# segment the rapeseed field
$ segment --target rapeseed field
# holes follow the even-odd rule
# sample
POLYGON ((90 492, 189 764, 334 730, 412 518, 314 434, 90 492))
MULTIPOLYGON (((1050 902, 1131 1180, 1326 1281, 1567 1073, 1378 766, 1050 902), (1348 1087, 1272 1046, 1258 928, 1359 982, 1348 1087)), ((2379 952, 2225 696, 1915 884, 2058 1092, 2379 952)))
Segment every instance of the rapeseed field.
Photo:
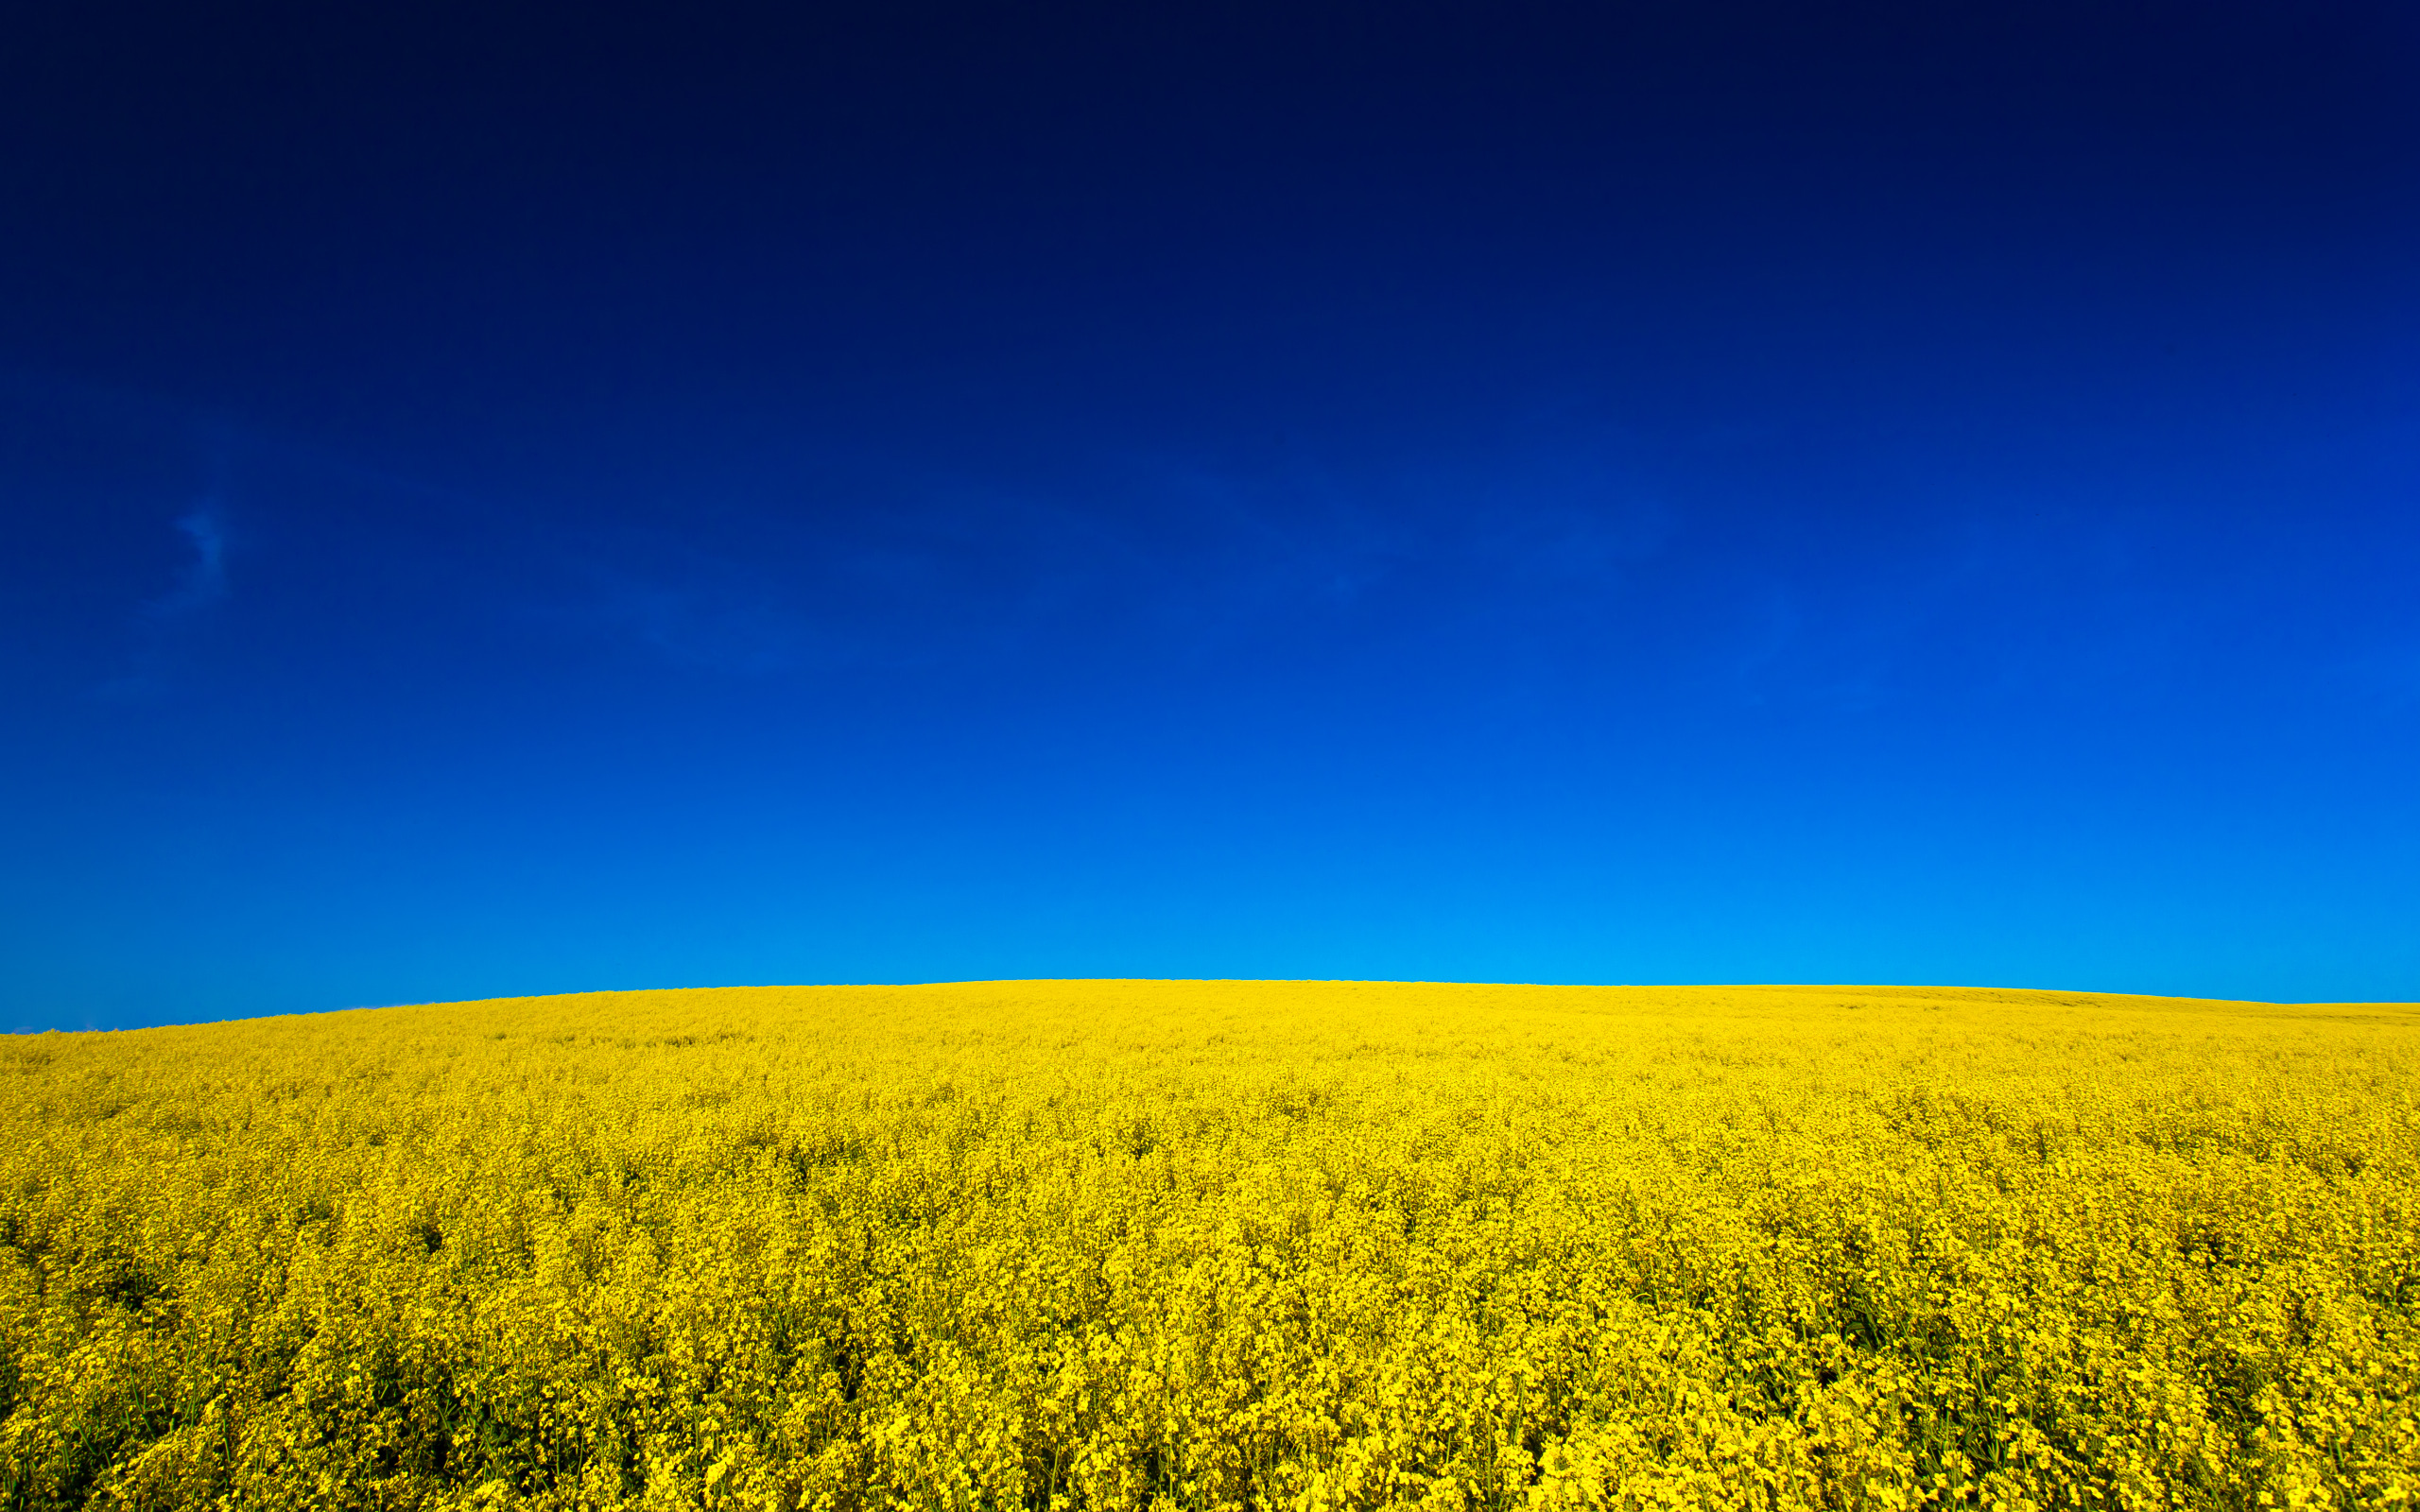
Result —
POLYGON ((10 1508, 2095 1508, 2401 1507, 2420 1494, 2420 1112, 2414 1095, 2420 1005, 2296 1006, 1941 988, 1602 988, 1329 983, 1030 982, 606 994, 400 1008, 0 1043, 0 1503, 10 1508))

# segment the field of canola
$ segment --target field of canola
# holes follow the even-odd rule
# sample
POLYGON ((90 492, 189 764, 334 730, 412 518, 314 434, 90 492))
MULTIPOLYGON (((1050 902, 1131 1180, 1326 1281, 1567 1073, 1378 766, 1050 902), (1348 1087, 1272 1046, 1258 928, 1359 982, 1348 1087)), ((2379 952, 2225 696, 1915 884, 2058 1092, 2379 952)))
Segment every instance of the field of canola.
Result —
POLYGON ((1370 984, 1032 982, 611 994, 396 1008, 185 1028, 0 1040, 0 1506, 10 1508, 1904 1508, 2400 1507, 2420 1496, 2420 1005, 2302 1006, 1936 988, 1600 988, 1370 984))

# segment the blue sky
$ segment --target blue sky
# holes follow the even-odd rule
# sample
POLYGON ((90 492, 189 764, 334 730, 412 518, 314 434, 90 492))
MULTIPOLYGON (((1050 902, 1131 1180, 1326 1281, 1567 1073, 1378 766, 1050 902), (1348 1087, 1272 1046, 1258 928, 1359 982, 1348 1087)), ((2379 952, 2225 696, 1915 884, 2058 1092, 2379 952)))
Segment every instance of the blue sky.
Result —
POLYGON ((20 7, 0 37, 0 1028, 117 1026, 414 1001, 632 987, 1061 976, 1960 983, 2302 1000, 2420 999, 2420 27, 2397 6, 1054 7, 20 7))

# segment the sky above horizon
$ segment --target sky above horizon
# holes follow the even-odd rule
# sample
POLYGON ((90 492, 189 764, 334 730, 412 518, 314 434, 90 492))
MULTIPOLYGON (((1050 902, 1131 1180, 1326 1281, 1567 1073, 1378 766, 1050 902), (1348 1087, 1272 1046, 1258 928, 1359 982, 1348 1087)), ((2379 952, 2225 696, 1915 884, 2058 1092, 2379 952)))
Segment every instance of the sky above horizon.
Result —
POLYGON ((2420 19, 2401 5, 811 6, 334 8, 38 2, 0 20, 0 1029, 112 1027, 408 1002, 649 987, 1067 976, 1967 984, 2304 1001, 2420 1000, 2420 19))

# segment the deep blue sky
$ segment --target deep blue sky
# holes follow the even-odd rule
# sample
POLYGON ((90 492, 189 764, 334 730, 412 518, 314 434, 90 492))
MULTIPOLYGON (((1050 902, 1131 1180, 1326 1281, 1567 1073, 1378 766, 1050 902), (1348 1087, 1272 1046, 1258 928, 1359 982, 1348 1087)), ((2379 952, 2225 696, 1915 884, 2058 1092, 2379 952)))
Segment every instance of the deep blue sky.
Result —
POLYGON ((434 999, 673 985, 1101 975, 1956 983, 2298 999, 2420 997, 2420 23, 2399 4, 933 6, 238 6, 31 0, 0 26, 0 1027, 120 1025, 434 999))

